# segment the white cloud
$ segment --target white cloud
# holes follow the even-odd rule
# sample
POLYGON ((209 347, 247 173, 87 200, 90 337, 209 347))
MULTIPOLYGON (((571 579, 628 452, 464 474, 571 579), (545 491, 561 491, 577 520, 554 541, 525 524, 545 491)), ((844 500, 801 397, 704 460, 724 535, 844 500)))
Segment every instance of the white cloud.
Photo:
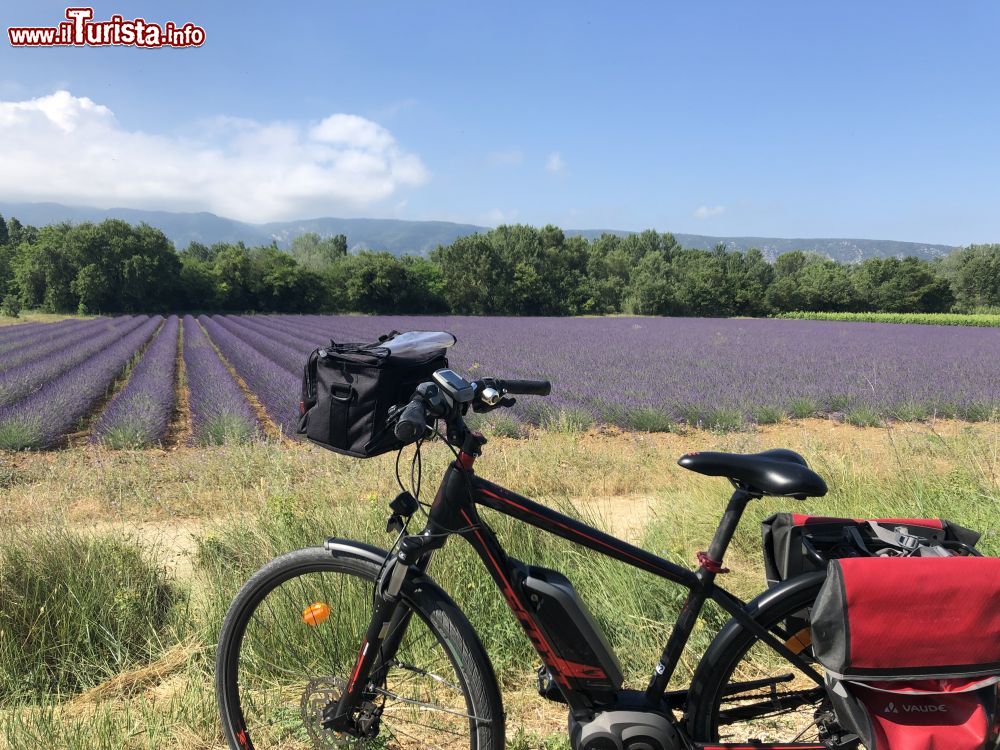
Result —
POLYGON ((262 123, 238 118, 218 118, 202 127, 195 138, 154 134, 123 128, 109 108, 62 90, 51 95, 22 102, 0 100, 0 198, 21 201, 55 201, 102 206, 211 211, 225 216, 254 222, 320 215, 358 215, 406 188, 426 183, 430 175, 418 156, 402 149, 389 131, 373 121, 351 114, 334 114, 317 123, 307 125, 291 122, 262 123))
POLYGON ((554 173, 560 173, 566 170, 566 163, 562 158, 559 152, 552 152, 548 157, 545 167, 547 171, 554 173))
POLYGON ((701 205, 693 213, 694 218, 701 219, 705 219, 722 215, 728 210, 725 206, 713 206, 701 205))
POLYGON ((520 150, 512 149, 513 150, 492 152, 487 157, 489 164, 497 166, 512 166, 520 164, 523 160, 523 154, 520 150))
POLYGON ((479 219, 480 222, 490 226, 497 226, 503 224, 507 224, 516 223, 519 212, 517 209, 506 211, 498 208, 494 208, 482 215, 479 219))

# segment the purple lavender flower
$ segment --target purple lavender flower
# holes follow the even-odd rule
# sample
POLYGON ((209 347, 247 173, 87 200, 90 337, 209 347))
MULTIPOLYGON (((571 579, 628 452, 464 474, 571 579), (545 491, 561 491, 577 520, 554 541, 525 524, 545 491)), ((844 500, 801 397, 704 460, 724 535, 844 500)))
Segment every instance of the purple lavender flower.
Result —
POLYGON ((151 318, 142 315, 124 336, 112 338, 89 357, 61 370, 62 374, 45 381, 43 386, 17 401, 0 407, 0 448, 13 449, 52 447, 63 435, 73 431, 97 401, 104 395, 116 376, 121 373, 129 361, 159 327, 163 319, 159 316, 151 318))
POLYGON ((101 319, 90 320, 69 319, 55 323, 37 323, 13 325, 0 328, 0 352, 6 352, 46 339, 53 337, 74 329, 79 329, 89 324, 99 323, 101 319))
POLYGON ((79 342, 100 331, 107 331, 110 326, 121 327, 131 320, 132 315, 120 318, 110 319, 100 319, 82 322, 80 325, 40 331, 21 341, 13 342, 5 349, 0 345, 0 358, 3 364, 4 371, 22 364, 39 360, 51 355, 53 351, 75 347, 79 342))
POLYGON ((176 316, 170 316, 140 358, 124 388, 118 392, 105 409, 93 429, 92 440, 114 448, 138 448, 150 446, 161 440, 166 433, 175 403, 175 372, 179 322, 176 316))
POLYGON ((234 441, 241 442, 251 439, 259 433, 259 422, 244 394, 220 359, 198 322, 188 314, 183 320, 183 352, 195 443, 203 444, 220 444, 234 441))
POLYGON ((286 435, 294 435, 297 427, 298 405, 301 389, 301 378, 269 358, 237 336, 212 317, 202 316, 199 319, 206 331, 221 353, 255 394, 268 414, 282 429, 286 435))
POLYGON ((224 316, 212 316, 212 320, 217 323, 242 341, 248 344, 272 361, 292 373, 301 373, 301 369, 305 359, 296 348, 281 342, 283 336, 253 323, 249 317, 224 316))
POLYGON ((631 426, 640 422, 681 422, 723 427, 833 411, 913 419, 934 414, 972 419, 986 418, 1000 409, 1000 379, 996 365, 1000 358, 1000 336, 995 329, 980 328, 756 319, 644 318, 531 318, 420 316, 274 316, 253 316, 254 326, 275 331, 272 337, 293 348, 298 339, 301 356, 332 338, 338 341, 371 341, 390 330, 441 329, 455 333, 459 342, 448 354, 453 367, 469 376, 548 377, 553 381, 553 396, 545 400, 524 398, 513 411, 533 421, 545 421, 552 410, 585 413, 592 419, 631 426))
POLYGON ((4 369, 0 377, 0 407, 8 405, 35 392, 63 373, 72 372, 76 367, 121 339, 148 321, 147 315, 117 319, 104 319, 100 326, 68 344, 48 350, 44 356, 4 369))

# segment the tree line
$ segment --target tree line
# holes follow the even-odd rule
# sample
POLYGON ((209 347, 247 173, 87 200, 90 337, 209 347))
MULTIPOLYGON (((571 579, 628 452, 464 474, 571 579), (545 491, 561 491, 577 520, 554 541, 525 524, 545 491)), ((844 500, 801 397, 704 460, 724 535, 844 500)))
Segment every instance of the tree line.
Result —
POLYGON ((367 251, 349 253, 347 238, 305 234, 295 239, 287 252, 274 245, 249 248, 241 242, 207 245, 194 241, 178 253, 163 232, 144 223, 135 227, 119 220, 78 224, 60 223, 37 228, 0 216, 0 300, 7 315, 23 307, 53 312, 114 313, 170 311, 428 313, 521 315, 646 314, 650 315, 757 316, 794 311, 861 312, 968 312, 1000 308, 1000 244, 968 246, 932 262, 917 258, 872 258, 856 264, 839 263, 819 254, 792 250, 769 262, 759 250, 729 251, 722 245, 708 251, 681 247, 672 234, 650 231, 624 236, 606 234, 594 240, 567 236, 557 227, 506 226, 460 238, 424 257, 367 251))

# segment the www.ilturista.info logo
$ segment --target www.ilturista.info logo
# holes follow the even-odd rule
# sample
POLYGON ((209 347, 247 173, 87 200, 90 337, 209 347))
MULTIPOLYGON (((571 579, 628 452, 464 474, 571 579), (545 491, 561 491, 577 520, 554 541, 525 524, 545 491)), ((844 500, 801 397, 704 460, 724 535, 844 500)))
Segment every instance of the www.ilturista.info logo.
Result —
POLYGON ((180 25, 173 22, 157 23, 138 18, 129 20, 120 15, 112 15, 109 21, 94 22, 94 9, 87 7, 70 7, 65 10, 66 20, 55 26, 43 27, 8 27, 8 35, 11 45, 17 47, 73 46, 130 46, 148 48, 171 47, 196 47, 204 44, 206 36, 205 29, 190 22, 180 25))

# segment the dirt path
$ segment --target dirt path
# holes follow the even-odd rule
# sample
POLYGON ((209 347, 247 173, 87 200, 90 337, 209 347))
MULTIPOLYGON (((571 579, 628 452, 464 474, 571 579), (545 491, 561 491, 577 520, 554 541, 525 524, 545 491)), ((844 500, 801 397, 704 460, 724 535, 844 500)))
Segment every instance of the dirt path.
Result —
POLYGON ((208 525, 204 520, 184 519, 174 519, 143 522, 119 521, 102 521, 75 526, 75 530, 97 534, 121 534, 135 539, 163 566, 169 576, 178 580, 185 580, 191 576, 198 547, 198 539, 208 525))

